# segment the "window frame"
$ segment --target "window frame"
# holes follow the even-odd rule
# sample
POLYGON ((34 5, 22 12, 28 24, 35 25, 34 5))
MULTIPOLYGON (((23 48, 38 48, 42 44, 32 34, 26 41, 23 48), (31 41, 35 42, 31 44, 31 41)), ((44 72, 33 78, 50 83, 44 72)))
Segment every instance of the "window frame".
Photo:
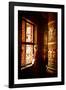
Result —
MULTIPOLYGON (((25 44, 25 62, 26 60, 26 45, 30 45, 33 46, 33 56, 34 54, 34 45, 37 45, 37 43, 35 43, 35 28, 37 27, 35 23, 34 23, 30 20, 26 19, 28 18, 22 17, 22 20, 26 21, 25 22, 25 41, 23 43, 21 40, 21 48, 23 44, 24 46, 25 44), (33 42, 26 42, 26 23, 28 23, 32 25, 33 27, 33 42)), ((21 70, 26 68, 32 66, 32 63, 27 63, 29 64, 24 63, 26 64, 22 66, 21 64, 21 70)), ((21 32, 22 34, 22 29, 21 32)), ((22 37, 22 36, 21 35, 21 37, 22 37)))

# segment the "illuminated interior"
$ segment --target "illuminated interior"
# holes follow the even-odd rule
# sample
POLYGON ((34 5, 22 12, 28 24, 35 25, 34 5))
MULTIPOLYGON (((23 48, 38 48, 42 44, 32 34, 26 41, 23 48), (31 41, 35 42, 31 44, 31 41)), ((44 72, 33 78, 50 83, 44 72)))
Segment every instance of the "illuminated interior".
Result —
POLYGON ((36 77, 41 77, 39 76, 43 77, 42 74, 44 75, 46 74, 46 78, 48 75, 49 77, 52 76, 57 76, 57 13, 53 13, 49 12, 46 13, 42 12, 38 13, 40 12, 35 13, 37 12, 23 12, 25 13, 20 12, 19 17, 19 30, 18 32, 19 34, 18 41, 19 39, 18 43, 19 49, 18 48, 19 52, 18 54, 19 62, 19 74, 21 74, 21 77, 19 78, 29 77, 29 78, 33 76, 34 74, 35 76, 36 77), (25 75, 28 74, 28 76, 25 75), (30 76, 29 74, 30 71, 30 76), (46 73, 47 72, 47 75, 46 73))

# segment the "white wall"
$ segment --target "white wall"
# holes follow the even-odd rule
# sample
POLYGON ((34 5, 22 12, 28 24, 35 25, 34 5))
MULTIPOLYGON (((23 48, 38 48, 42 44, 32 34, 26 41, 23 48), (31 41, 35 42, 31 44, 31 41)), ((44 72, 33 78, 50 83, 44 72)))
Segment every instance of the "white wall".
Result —
MULTIPOLYGON (((9 31, 9 27, 8 29, 9 25, 9 21, 8 23, 9 18, 8 11, 8 3, 10 0, 0 0, 0 90, 9 90, 8 85, 8 59, 9 61, 8 56, 9 58, 8 53, 9 55, 8 48, 8 43, 9 37, 8 35, 9 31)), ((50 3, 53 4, 51 3, 58 4, 64 4, 66 9, 66 0, 14 0, 14 1, 28 2, 41 3, 50 3)), ((27 88, 27 90, 31 90, 36 89, 41 90, 39 89, 43 90, 45 89, 48 90, 57 90, 55 89, 60 90, 65 90, 66 86, 66 85, 62 85, 64 86, 51 86, 39 87, 35 87, 27 88)), ((23 88, 23 90, 26 90, 26 88, 23 88)), ((66 17, 65 20, 66 22, 66 17)), ((66 65, 66 60, 65 63, 66 65)), ((19 89, 18 87, 17 90, 19 89)), ((13 0, 11 0, 12 2, 13 0)), ((20 89, 22 89, 21 87, 20 89)), ((66 31, 65 32, 66 34, 66 31)), ((66 36, 65 37, 66 39, 66 36)), ((66 66, 65 67, 66 69, 66 66)), ((66 80, 65 81, 66 83, 66 80)))

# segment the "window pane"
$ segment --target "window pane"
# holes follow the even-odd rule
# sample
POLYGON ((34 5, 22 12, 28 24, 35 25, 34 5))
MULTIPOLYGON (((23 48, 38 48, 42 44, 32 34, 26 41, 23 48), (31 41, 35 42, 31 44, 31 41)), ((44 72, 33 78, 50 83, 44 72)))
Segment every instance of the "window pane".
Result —
POLYGON ((33 57, 33 45, 26 45, 26 64, 32 63, 33 57))
POLYGON ((26 23, 26 42, 33 42, 33 25, 32 25, 28 23, 26 23))
POLYGON ((25 42, 25 22, 26 21, 22 20, 22 42, 25 42))
POLYGON ((22 49, 21 60, 21 66, 25 65, 26 62, 25 57, 25 45, 22 44, 22 49))

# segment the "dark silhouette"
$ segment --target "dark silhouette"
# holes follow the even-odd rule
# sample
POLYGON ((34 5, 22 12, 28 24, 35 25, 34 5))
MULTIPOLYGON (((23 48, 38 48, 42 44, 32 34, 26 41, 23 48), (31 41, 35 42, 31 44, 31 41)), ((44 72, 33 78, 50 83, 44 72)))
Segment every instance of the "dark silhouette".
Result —
POLYGON ((46 57, 44 57, 45 55, 44 56, 44 51, 40 49, 38 49, 36 53, 35 60, 35 62, 33 66, 33 70, 35 77, 42 77, 46 76, 46 69, 47 61, 48 61, 46 57))

